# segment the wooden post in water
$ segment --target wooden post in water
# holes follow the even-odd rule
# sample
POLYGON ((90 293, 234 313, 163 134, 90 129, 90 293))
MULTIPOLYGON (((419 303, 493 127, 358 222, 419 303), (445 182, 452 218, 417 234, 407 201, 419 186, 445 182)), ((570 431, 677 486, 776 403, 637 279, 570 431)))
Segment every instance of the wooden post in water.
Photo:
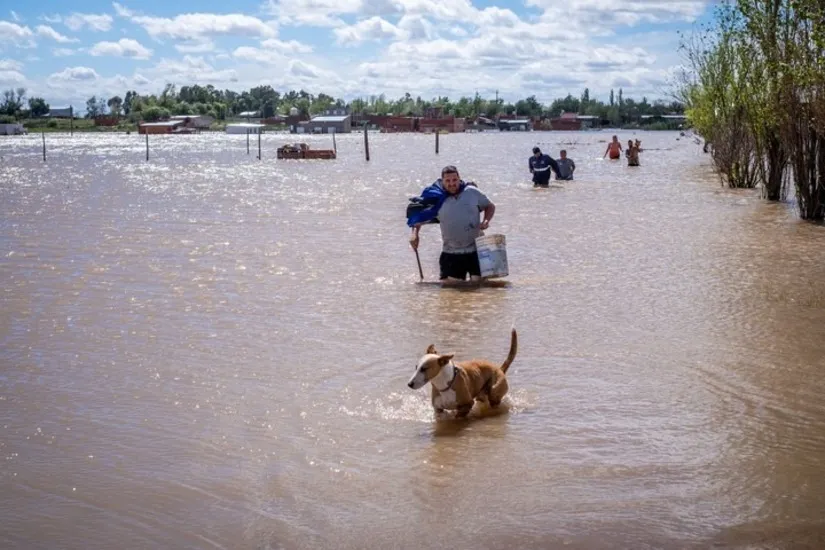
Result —
POLYGON ((261 160, 261 128, 258 128, 258 160, 261 160))
POLYGON ((73 136, 73 106, 70 105, 70 136, 73 136))
POLYGON ((247 129, 247 138, 246 142, 247 148, 247 154, 250 154, 249 139, 250 131, 251 130, 247 129))
POLYGON ((145 133, 146 137, 146 161, 149 161, 149 136, 148 129, 144 128, 145 133))
POLYGON ((364 135, 365 153, 366 161, 370 161, 369 146, 367 128, 367 124, 365 124, 364 127, 364 135))
POLYGON ((437 127, 435 130, 435 153, 439 155, 439 132, 437 127))
POLYGON ((333 149, 336 157, 337 159, 337 149, 335 133, 334 130, 332 134, 333 140, 333 149))
POLYGON ((46 148, 45 137, 45 133, 43 130, 42 135, 42 147, 43 161, 46 162, 46 148))

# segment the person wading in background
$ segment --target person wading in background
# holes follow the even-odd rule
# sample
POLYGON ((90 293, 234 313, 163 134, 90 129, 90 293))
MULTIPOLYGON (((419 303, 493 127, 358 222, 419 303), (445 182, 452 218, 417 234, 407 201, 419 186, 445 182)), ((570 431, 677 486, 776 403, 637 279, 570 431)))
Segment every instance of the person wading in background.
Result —
POLYGON ((623 152, 622 146, 618 139, 617 135, 614 135, 611 142, 609 143, 603 156, 603 158, 609 154, 611 160, 616 160, 620 159, 623 152))
POLYGON ((556 175, 557 179, 560 179, 559 167, 555 160, 548 155, 542 153, 539 147, 533 147, 533 155, 528 159, 528 164, 530 172, 533 176, 534 187, 548 187, 552 170, 556 175))
POLYGON ((568 158, 566 150, 560 150, 560 159, 556 161, 558 168, 557 180, 566 180, 568 181, 573 180, 573 175, 576 168, 575 162, 572 159, 568 158))

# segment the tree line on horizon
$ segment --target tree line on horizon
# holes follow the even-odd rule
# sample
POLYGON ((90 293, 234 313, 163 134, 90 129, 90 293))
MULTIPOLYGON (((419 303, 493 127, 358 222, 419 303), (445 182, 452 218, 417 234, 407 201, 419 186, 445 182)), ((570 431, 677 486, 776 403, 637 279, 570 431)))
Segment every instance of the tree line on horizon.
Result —
MULTIPOLYGON (((173 84, 167 84, 161 93, 141 95, 131 89, 122 96, 116 95, 108 98, 93 96, 86 101, 86 118, 107 115, 123 117, 132 122, 163 120, 175 114, 208 115, 219 121, 237 116, 242 112, 255 111, 263 118, 289 114, 294 107, 300 115, 309 116, 321 113, 331 108, 347 108, 354 114, 421 116, 431 107, 441 107, 444 114, 467 118, 485 117, 494 118, 500 114, 512 114, 530 117, 558 117, 563 111, 599 117, 616 125, 637 120, 642 115, 683 114, 685 105, 677 101, 654 100, 651 104, 645 96, 640 101, 624 97, 621 87, 616 95, 611 88, 608 101, 604 102, 592 97, 588 88, 577 98, 570 94, 546 104, 539 102, 534 95, 512 102, 506 102, 502 99, 485 99, 478 95, 452 100, 446 96, 425 100, 407 93, 396 99, 389 99, 383 94, 353 99, 350 103, 323 93, 315 95, 302 90, 280 93, 268 85, 254 87, 246 91, 220 90, 211 85, 203 86, 197 85, 177 87, 173 84)), ((4 92, 0 105, 0 115, 13 120, 22 118, 43 116, 49 112, 49 106, 42 97, 29 97, 27 110, 24 88, 4 92)))

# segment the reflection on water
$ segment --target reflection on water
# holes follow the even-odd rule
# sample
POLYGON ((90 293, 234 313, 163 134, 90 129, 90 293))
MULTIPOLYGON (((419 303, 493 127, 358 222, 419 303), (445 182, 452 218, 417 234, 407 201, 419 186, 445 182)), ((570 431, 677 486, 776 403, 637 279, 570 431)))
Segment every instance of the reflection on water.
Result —
MULTIPOLYGON (((825 434, 825 269, 822 227, 799 222, 791 204, 766 205, 755 192, 721 189, 698 145, 671 132, 618 134, 643 139, 642 167, 600 159, 608 133, 535 133, 444 135, 436 157, 432 135, 370 135, 371 162, 364 162, 362 135, 339 136, 337 161, 276 161, 275 148, 296 136, 263 135, 261 161, 246 153, 244 135, 150 136, 150 162, 145 161, 145 142, 135 135, 49 135, 47 163, 41 162, 39 135, 0 140, 2 292, 0 396, 1 547, 7 548, 108 548, 126 543, 130 547, 296 548, 547 547, 593 548, 818 547, 823 538, 825 434), (510 287, 451 290, 420 284, 403 217, 406 199, 434 180, 443 164, 455 164, 499 206, 490 231, 507 235, 510 287), (411 392, 405 383, 429 343, 460 358, 505 358, 511 325, 519 330, 519 353, 509 373, 511 391, 501 411, 475 410, 468 421, 435 420, 427 388, 411 392), (555 155, 563 146, 577 165, 576 180, 556 189, 533 190, 524 166, 534 144, 555 155)), ((438 228, 425 227, 420 250, 425 279, 437 278, 438 228)), ((305 136, 313 147, 330 147, 329 136, 305 136)))

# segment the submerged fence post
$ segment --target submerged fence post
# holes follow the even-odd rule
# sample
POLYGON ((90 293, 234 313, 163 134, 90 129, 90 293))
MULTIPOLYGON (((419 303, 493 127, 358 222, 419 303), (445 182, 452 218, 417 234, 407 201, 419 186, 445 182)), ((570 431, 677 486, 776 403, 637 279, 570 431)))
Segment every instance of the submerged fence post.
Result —
POLYGON ((70 113, 70 136, 73 136, 73 118, 74 120, 73 112, 73 106, 70 105, 70 109, 69 107, 70 113))
POLYGON ((258 160, 261 160, 261 135, 262 133, 261 128, 258 128, 258 160))
POLYGON ((249 139, 250 131, 251 130, 247 129, 247 138, 246 142, 247 148, 247 154, 250 154, 249 139))
POLYGON ((364 135, 365 153, 366 161, 370 161, 369 146, 367 128, 367 124, 365 124, 364 127, 364 135))
POLYGON ((45 133, 43 130, 42 135, 42 149, 43 161, 46 162, 46 148, 45 137, 45 133))
POLYGON ((439 155, 439 132, 437 127, 435 130, 435 153, 439 155))
POLYGON ((146 161, 149 161, 149 136, 148 129, 144 128, 146 139, 146 161))
POLYGON ((337 156, 337 149, 335 133, 334 130, 332 134, 333 140, 333 148, 336 158, 337 156))

